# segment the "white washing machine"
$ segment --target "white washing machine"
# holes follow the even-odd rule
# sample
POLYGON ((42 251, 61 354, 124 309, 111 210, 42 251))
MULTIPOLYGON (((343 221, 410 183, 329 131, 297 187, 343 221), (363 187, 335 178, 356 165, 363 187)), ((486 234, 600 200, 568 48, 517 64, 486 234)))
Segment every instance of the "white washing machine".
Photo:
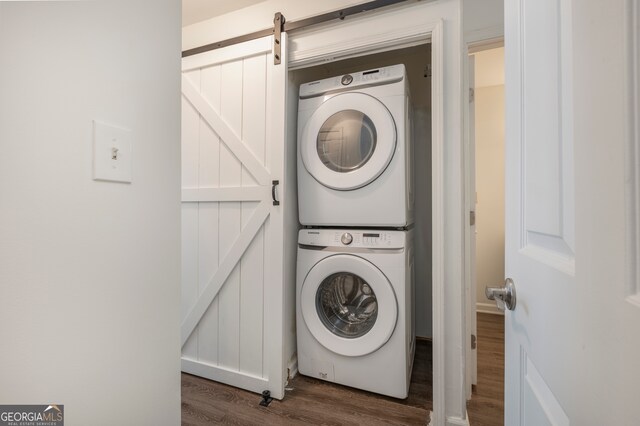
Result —
POLYGON ((405 66, 401 64, 302 84, 299 93, 298 134, 298 186, 299 220, 303 225, 369 227, 404 227, 413 223, 413 206, 412 159, 410 134, 411 105, 405 66))
POLYGON ((415 348, 413 302, 413 262, 412 231, 321 229, 302 229, 299 233, 297 272, 297 327, 298 367, 301 374, 397 398, 407 398, 415 348))

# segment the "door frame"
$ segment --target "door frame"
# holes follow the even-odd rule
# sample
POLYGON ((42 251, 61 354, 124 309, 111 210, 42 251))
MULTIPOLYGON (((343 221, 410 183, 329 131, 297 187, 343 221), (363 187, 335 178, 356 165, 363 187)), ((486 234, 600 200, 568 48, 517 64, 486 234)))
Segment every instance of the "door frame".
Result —
MULTIPOLYGON (((476 178, 470 173, 475 172, 476 153, 475 148, 475 132, 469 127, 476 124, 471 119, 470 95, 472 72, 470 65, 469 56, 474 53, 504 46, 504 36, 501 29, 493 29, 488 32, 484 32, 471 39, 465 40, 463 57, 463 92, 464 100, 463 104, 464 150, 463 154, 464 160, 464 207, 465 221, 464 225, 465 283, 465 336, 469 336, 465 344, 465 391, 469 400, 472 396, 472 385, 477 384, 477 351, 472 348, 470 336, 475 335, 477 339, 477 307, 476 302, 477 294, 475 242, 470 232, 475 231, 475 225, 471 226, 469 216, 471 211, 475 211, 476 178)), ((494 283, 499 286, 502 283, 494 283)))
POLYGON ((626 194, 627 200, 626 225, 630 231, 627 246, 628 255, 627 264, 627 286, 629 295, 627 299, 629 303, 640 307, 640 173, 637 169, 637 165, 640 161, 640 76, 640 40, 640 4, 633 0, 626 0, 625 9, 627 18, 625 31, 628 41, 626 47, 628 59, 627 69, 627 84, 630 89, 628 126, 627 130, 628 136, 626 158, 626 175, 630 182, 627 186, 626 194))
MULTIPOLYGON (((355 17, 347 21, 332 22, 289 33, 291 51, 288 70, 296 70, 334 61, 408 47, 431 42, 432 48, 432 227, 433 402, 432 425, 468 425, 466 407, 464 351, 466 336, 464 300, 463 215, 463 189, 464 185, 461 96, 462 83, 462 54, 467 52, 462 45, 461 2, 457 0, 443 3, 422 3, 397 6, 381 12, 355 17)), ((296 142, 288 139, 287 144, 296 142)))
MULTIPOLYGON (((468 221, 464 229, 465 252, 465 282, 466 336, 470 336, 465 348, 465 364, 466 368, 465 385, 466 399, 470 400, 472 396, 472 386, 477 383, 477 343, 475 349, 473 343, 473 336, 477 336, 477 310, 475 301, 477 297, 476 260, 476 244, 475 231, 476 203, 475 154, 475 103, 471 94, 473 90, 475 98, 475 60, 468 54, 465 58, 465 70, 464 77, 466 97, 464 123, 465 151, 465 214, 468 214, 468 221)), ((467 46, 470 53, 471 49, 467 46)))

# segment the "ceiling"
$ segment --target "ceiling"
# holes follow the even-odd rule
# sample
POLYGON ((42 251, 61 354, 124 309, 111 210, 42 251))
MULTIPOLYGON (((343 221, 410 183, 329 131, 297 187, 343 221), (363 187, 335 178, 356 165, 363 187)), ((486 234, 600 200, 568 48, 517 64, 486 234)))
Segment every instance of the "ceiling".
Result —
POLYGON ((250 6, 267 0, 182 0, 182 27, 199 22, 230 12, 250 6))

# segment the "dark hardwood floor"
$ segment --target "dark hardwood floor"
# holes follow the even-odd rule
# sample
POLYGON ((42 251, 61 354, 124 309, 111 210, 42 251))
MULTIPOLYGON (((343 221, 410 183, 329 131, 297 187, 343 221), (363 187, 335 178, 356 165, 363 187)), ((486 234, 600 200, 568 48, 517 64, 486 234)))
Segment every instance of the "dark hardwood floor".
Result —
MULTIPOLYGON (((256 394, 187 374, 182 374, 182 425, 226 424, 233 425, 302 425, 426 425, 432 406, 432 357, 431 342, 418 340, 409 397, 403 401, 298 375, 291 382, 282 401, 274 400, 269 407, 259 406, 260 396, 256 394)), ((504 340, 496 320, 503 317, 485 318, 479 315, 478 326, 478 385, 468 408, 472 426, 502 425, 502 382, 498 383, 490 372, 498 368, 498 361, 503 357, 499 342, 504 340)))
POLYGON ((473 392, 472 399, 466 403, 471 426, 503 426, 504 420, 504 316, 478 313, 477 318, 477 335, 478 380, 473 392))
POLYGON ((282 401, 274 400, 269 407, 259 406, 260 396, 256 394, 186 374, 182 374, 182 425, 222 424, 245 425, 297 425, 301 424, 322 425, 422 425, 428 424, 428 415, 432 408, 432 383, 431 342, 418 340, 409 397, 403 401, 319 380, 298 374, 288 385, 285 397, 282 401))

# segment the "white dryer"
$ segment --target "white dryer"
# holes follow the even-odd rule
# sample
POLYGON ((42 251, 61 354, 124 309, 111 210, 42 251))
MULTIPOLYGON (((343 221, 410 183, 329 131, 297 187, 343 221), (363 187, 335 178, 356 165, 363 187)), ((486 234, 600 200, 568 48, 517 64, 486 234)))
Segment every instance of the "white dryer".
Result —
POLYGON ((299 93, 298 134, 298 188, 299 220, 303 225, 369 227, 404 227, 413 223, 413 194, 410 129, 411 105, 405 67, 401 64, 302 84, 299 93))
POLYGON ((304 229, 299 232, 297 272, 297 326, 298 366, 300 374, 398 398, 407 398, 415 347, 413 303, 413 255, 411 231, 315 229, 304 229))

